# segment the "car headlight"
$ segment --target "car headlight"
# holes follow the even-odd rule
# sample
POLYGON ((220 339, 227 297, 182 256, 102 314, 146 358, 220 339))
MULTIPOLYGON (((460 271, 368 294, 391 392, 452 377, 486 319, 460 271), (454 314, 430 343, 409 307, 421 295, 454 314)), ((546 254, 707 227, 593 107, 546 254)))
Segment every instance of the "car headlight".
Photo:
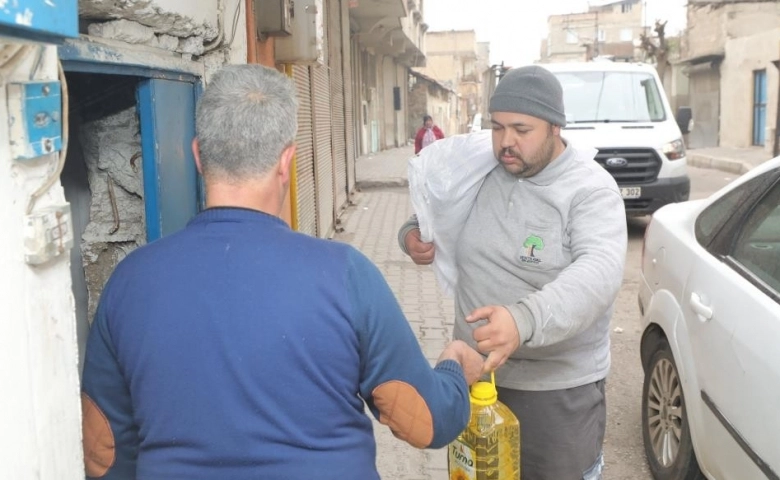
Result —
POLYGON ((685 148, 684 143, 682 139, 678 139, 666 144, 663 148, 663 152, 669 160, 675 160, 680 159, 685 157, 685 148))

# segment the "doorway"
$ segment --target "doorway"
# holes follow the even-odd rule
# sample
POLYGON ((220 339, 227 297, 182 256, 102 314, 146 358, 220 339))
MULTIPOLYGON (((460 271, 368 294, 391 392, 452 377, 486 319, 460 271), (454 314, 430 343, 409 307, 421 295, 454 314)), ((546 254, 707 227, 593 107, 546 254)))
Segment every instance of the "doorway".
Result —
POLYGON ((195 103, 200 90, 200 78, 179 75, 174 78, 151 78, 138 69, 97 63, 70 62, 64 58, 63 64, 69 89, 70 129, 69 149, 61 178, 66 198, 71 205, 74 233, 74 245, 71 251, 71 273, 76 312, 79 353, 79 372, 82 371, 87 336, 103 287, 118 263, 138 247, 181 229, 199 211, 202 198, 200 184, 190 146, 195 133, 195 103))
POLYGON ((766 69, 761 70, 757 70, 753 72, 754 87, 753 110, 753 123, 752 144, 755 146, 764 146, 766 133, 767 86, 767 78, 766 69))

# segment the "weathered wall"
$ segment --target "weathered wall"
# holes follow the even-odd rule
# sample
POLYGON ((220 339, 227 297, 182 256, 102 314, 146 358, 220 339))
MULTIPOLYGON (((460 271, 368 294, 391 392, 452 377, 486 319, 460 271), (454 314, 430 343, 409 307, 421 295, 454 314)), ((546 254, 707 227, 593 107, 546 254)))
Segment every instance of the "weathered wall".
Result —
POLYGON ((392 57, 388 56, 383 56, 381 63, 378 62, 380 73, 379 78, 381 81, 381 85, 379 93, 382 124, 380 127, 383 133, 381 147, 382 150, 395 147, 395 130, 396 116, 393 107, 393 86, 395 86, 395 64, 392 57))
POLYGON ((665 76, 663 80, 664 87, 669 101, 672 108, 672 112, 676 114, 677 109, 682 106, 690 106, 690 79, 685 73, 685 64, 673 64, 666 69, 665 76))
POLYGON ((694 122, 693 128, 688 137, 688 147, 693 148, 715 147, 719 145, 720 99, 720 68, 707 63, 702 65, 698 65, 688 70, 692 111, 694 122))
POLYGON ((771 152, 777 115, 779 74, 771 61, 780 59, 780 27, 753 36, 732 39, 726 42, 725 49, 726 55, 721 68, 722 75, 720 140, 723 147, 748 147, 752 145, 753 122, 753 100, 754 87, 753 71, 765 69, 767 74, 767 96, 765 143, 766 151, 771 152))
POLYGON ((86 0, 79 3, 80 16, 85 30, 90 36, 110 39, 128 44, 149 46, 181 54, 186 58, 194 56, 204 56, 207 69, 207 78, 224 63, 245 63, 247 57, 245 0, 191 0, 187 1, 171 0, 86 0))
POLYGON ((427 52, 426 67, 414 69, 421 73, 437 80, 449 88, 455 88, 463 75, 462 71, 462 67, 455 56, 449 55, 432 55, 427 52))
POLYGON ((418 68, 420 72, 441 82, 451 88, 457 88, 464 77, 471 78, 477 74, 477 45, 475 32, 471 30, 465 31, 450 31, 430 32, 426 33, 426 67, 418 68))
POLYGON ((429 97, 428 107, 429 111, 433 118, 435 123, 440 127, 446 136, 457 134, 457 125, 452 116, 450 110, 450 105, 448 100, 448 96, 441 96, 434 94, 429 97))
POLYGON ((453 93, 449 98, 450 126, 445 134, 450 135, 454 135, 460 133, 461 129, 465 129, 467 124, 468 120, 464 113, 465 109, 460 106, 465 101, 453 93))
POLYGON ((417 79, 414 77, 416 81, 410 90, 408 97, 408 105, 409 117, 407 133, 410 139, 414 139, 417 131, 422 125, 422 119, 429 112, 428 101, 428 82, 421 79, 417 79))
POLYGON ((724 23, 725 9, 721 8, 714 8, 710 6, 693 6, 690 2, 687 11, 687 28, 685 32, 685 42, 686 50, 684 54, 684 58, 695 58, 704 55, 716 53, 722 53, 725 41, 724 34, 725 27, 724 23))
POLYGON ((200 37, 206 40, 214 39, 217 35, 218 0, 191 0, 186 2, 177 0, 81 0, 79 4, 79 17, 83 19, 104 21, 118 19, 126 19, 150 28, 157 34, 165 34, 181 38, 194 37, 200 37))
POLYGON ((74 246, 71 252, 71 266, 80 352, 80 368, 82 364, 87 335, 103 286, 118 262, 128 250, 144 243, 145 233, 142 174, 143 162, 141 155, 139 124, 136 111, 136 92, 139 80, 135 77, 111 75, 97 75, 72 72, 68 74, 72 112, 70 119, 71 142, 61 180, 73 213, 74 246), (109 194, 109 174, 111 178, 111 194, 109 194))
MULTIPOLYGON (((749 146, 752 142, 752 120, 753 70, 767 68, 768 84, 767 126, 773 127, 775 122, 777 98, 777 70, 769 63, 780 58, 780 39, 777 32, 780 24, 780 2, 753 1, 694 1, 689 2, 687 12, 688 28, 686 32, 684 58, 692 59, 713 54, 725 55, 719 69, 722 79, 718 84, 718 90, 712 90, 714 78, 706 65, 690 67, 690 91, 695 123, 694 130, 690 136, 691 146, 749 146), (711 105, 716 102, 717 108, 711 105)), ((771 144, 773 130, 767 131, 767 141, 771 144)))
POLYGON ((407 144, 408 137, 406 136, 408 111, 406 111, 407 99, 407 90, 406 86, 408 81, 409 71, 407 67, 396 63, 396 71, 395 86, 399 88, 401 98, 400 105, 401 109, 395 112, 396 120, 395 132, 396 142, 396 146, 400 147, 407 144))
POLYGON ((468 107, 465 114, 470 118, 479 111, 481 102, 480 100, 481 82, 471 81, 461 83, 458 88, 458 92, 462 98, 466 99, 468 107))
POLYGON ((88 318, 91 322, 105 282, 117 264, 132 250, 146 242, 141 148, 139 131, 140 127, 135 106, 105 118, 82 125, 80 137, 92 195, 89 220, 80 243, 89 296, 88 318))
POLYGON ((447 136, 458 133, 458 125, 454 110, 454 104, 455 95, 439 86, 421 78, 417 78, 409 94, 409 108, 410 114, 408 124, 409 138, 413 140, 418 130, 423 124, 422 119, 426 114, 431 115, 435 124, 439 126, 447 136))
POLYGON ((686 47, 685 58, 692 58, 715 53, 723 53, 727 40, 751 35, 776 28, 780 22, 780 2, 735 2, 714 2, 689 2, 687 13, 686 47))
POLYGON ((463 133, 470 118, 483 107, 483 73, 489 61, 489 44, 476 42, 476 33, 472 30, 429 32, 426 37, 427 54, 427 67, 418 69, 422 73, 435 79, 447 87, 456 91, 461 97, 461 105, 456 108, 449 107, 450 112, 448 116, 455 118, 453 128, 449 128, 448 134, 463 133))
MULTIPOLYGON (((43 265, 31 266, 24 262, 24 220, 29 198, 56 170, 58 154, 48 155, 34 161, 18 162, 11 159, 8 128, 0 128, 0 225, 0 304, 3 310, 0 320, 0 384, 2 388, 2 407, 0 413, 0 477, 11 479, 83 479, 77 345, 70 272, 67 253, 43 265)), ((36 78, 50 81, 57 78, 56 47, 46 47, 36 78)), ((65 197, 58 181, 35 204, 34 213, 49 206, 65 204, 65 197)), ((8 81, 29 81, 38 47, 27 54, 11 76, 8 81)), ((7 90, 4 83, 0 89, 0 125, 8 125, 7 90)))
POLYGON ((635 39, 643 32, 643 2, 639 1, 629 6, 629 11, 624 11, 623 4, 615 4, 604 7, 592 9, 598 11, 597 25, 598 29, 602 31, 601 38, 604 43, 618 43, 635 39), (631 29, 632 38, 628 40, 623 40, 621 36, 624 30, 631 29))
POLYGON ((542 58, 546 61, 562 62, 567 61, 585 61, 587 49, 582 44, 593 43, 595 35, 595 15, 588 13, 560 15, 553 15, 548 18, 548 31, 547 50, 542 58))
POLYGON ((595 41, 600 40, 600 54, 611 54, 625 57, 633 53, 631 41, 638 38, 644 31, 642 24, 643 2, 637 2, 631 6, 631 10, 624 13, 620 4, 597 8, 593 8, 591 12, 560 15, 553 15, 548 18, 548 37, 546 46, 543 50, 542 61, 549 62, 586 61, 589 51, 584 45, 593 45, 595 41), (624 31, 631 31, 631 38, 627 40, 622 36, 624 31), (602 34, 599 39, 599 30, 602 34))
POLYGON ((457 54, 477 56, 477 47, 476 34, 474 30, 452 30, 450 31, 443 31, 427 32, 426 37, 426 55, 457 54))
POLYGON ((477 48, 476 77, 480 85, 478 97, 480 102, 478 106, 478 112, 481 113, 483 118, 488 118, 489 93, 490 87, 487 83, 488 74, 490 70, 490 42, 477 42, 477 48))
POLYGON ((382 101, 381 90, 382 77, 381 72, 382 58, 363 49, 360 56, 361 60, 361 71, 363 75, 361 86, 360 98, 365 100, 365 105, 361 105, 361 117, 365 133, 362 137, 363 141, 361 146, 363 154, 379 151, 382 145, 380 126, 383 122, 382 118, 383 112, 381 106, 382 101))
MULTIPOLYGON (((424 53, 426 51, 425 40, 424 20, 422 11, 423 7, 423 0, 407 0, 407 11, 410 13, 405 17, 400 19, 401 25, 406 37, 414 44, 419 51, 424 53)), ((417 65, 416 59, 412 65, 417 65)))

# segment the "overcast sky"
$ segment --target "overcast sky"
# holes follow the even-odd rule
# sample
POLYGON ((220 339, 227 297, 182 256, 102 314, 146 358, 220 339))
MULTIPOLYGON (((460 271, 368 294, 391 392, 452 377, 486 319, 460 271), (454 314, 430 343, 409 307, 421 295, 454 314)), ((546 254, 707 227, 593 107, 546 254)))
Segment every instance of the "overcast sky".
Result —
MULTIPOLYGON (((575 13, 587 11, 588 4, 595 5, 611 2, 602 0, 501 0, 424 0, 424 20, 430 27, 429 31, 450 30, 476 30, 477 40, 490 42, 491 54, 491 63, 497 64, 503 60, 508 66, 518 66, 531 63, 539 57, 541 42, 547 36, 547 16, 555 14, 575 13)), ((652 25, 656 19, 668 20, 667 32, 673 34, 685 28, 685 0, 645 0, 645 25, 652 25)))

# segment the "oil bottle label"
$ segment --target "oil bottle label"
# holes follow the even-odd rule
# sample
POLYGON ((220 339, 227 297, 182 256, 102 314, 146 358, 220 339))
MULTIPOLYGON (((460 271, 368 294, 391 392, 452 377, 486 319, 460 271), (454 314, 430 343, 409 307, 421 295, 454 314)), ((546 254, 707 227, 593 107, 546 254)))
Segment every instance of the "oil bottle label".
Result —
POLYGON ((451 443, 449 448, 450 480, 476 480, 475 453, 469 445, 459 440, 456 440, 451 443))

